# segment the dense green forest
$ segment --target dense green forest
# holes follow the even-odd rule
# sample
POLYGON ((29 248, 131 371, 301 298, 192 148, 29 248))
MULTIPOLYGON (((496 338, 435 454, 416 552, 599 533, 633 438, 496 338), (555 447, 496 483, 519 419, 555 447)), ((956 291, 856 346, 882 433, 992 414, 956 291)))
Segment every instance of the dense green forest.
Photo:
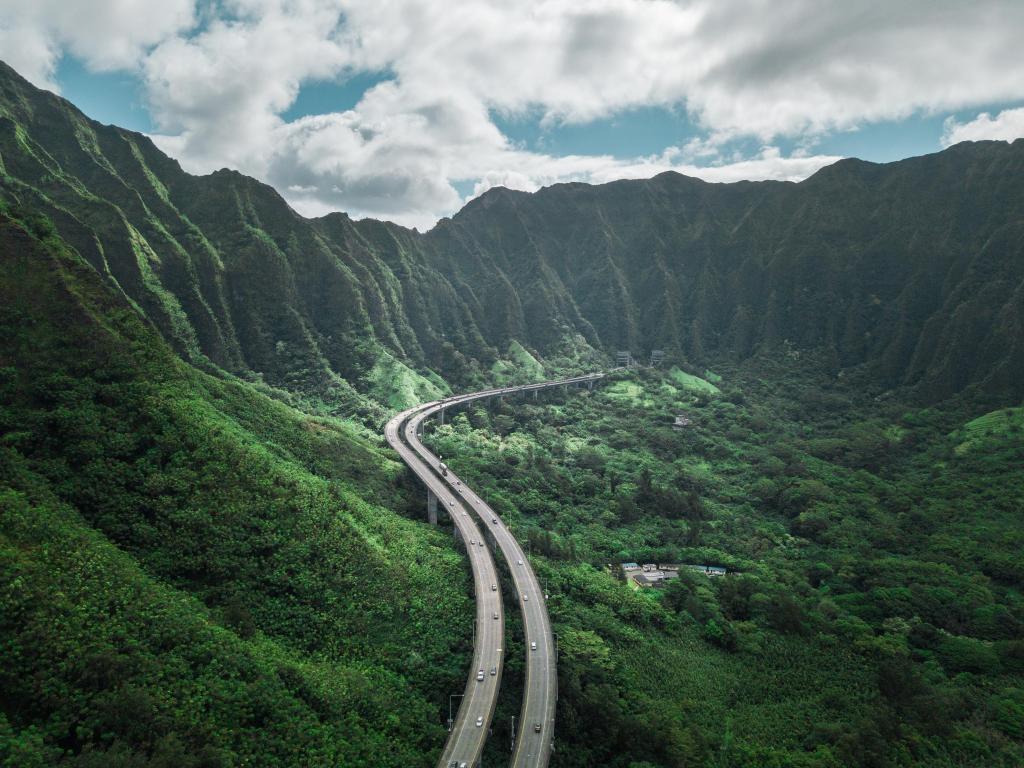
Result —
MULTIPOLYGON (((555 766, 1015 766, 1024 764, 1024 408, 1024 142, 962 144, 936 155, 883 165, 844 160, 801 183, 708 184, 674 174, 600 186, 558 185, 533 195, 495 188, 426 234, 339 214, 304 220, 272 188, 229 170, 191 177, 142 135, 99 123, 0 66, 0 766, 432 766, 443 744, 449 694, 463 689, 474 615, 468 567, 449 531, 423 523, 421 492, 378 434, 388 413, 456 390, 610 367, 618 348, 666 350, 665 368, 617 374, 597 389, 467 410, 429 438, 515 528, 548 590, 561 656, 555 766), (631 590, 616 565, 626 561, 712 564, 730 571, 723 579, 687 572, 663 590, 631 590)), ((502 764, 522 682, 518 617, 510 611, 507 667, 487 764, 502 764)))
POLYGON ((622 374, 595 392, 558 395, 549 403, 512 399, 459 414, 430 435, 436 450, 502 513, 532 549, 532 561, 551 596, 550 605, 560 650, 559 765, 862 766, 1015 766, 1024 763, 1024 528, 1024 409, 998 409, 977 418, 978 401, 951 402, 935 408, 914 407, 863 381, 842 382, 819 375, 819 367, 794 355, 740 367, 622 374), (618 564, 631 561, 725 566, 724 579, 685 571, 666 588, 636 591, 622 582, 618 564), (683 414, 690 424, 673 429, 674 416, 683 414))
POLYGON ((122 766, 429 765, 444 741, 439 712, 447 691, 461 687, 469 657, 471 594, 463 560, 439 532, 395 514, 407 506, 400 466, 352 424, 297 411, 241 382, 211 377, 187 365, 37 217, 23 226, 0 215, 0 392, 0 691, 0 764, 7 766, 122 766))

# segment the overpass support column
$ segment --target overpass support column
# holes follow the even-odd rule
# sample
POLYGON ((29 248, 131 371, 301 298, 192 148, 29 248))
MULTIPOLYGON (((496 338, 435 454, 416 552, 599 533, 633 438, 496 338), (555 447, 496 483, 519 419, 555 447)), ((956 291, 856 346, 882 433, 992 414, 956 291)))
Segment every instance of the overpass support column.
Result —
POLYGON ((439 423, 443 426, 445 422, 445 410, 443 407, 439 412, 439 423))
POLYGON ((539 392, 539 389, 534 389, 533 392, 533 397, 535 401, 537 401, 539 392))
POLYGON ((438 525, 438 500, 436 496, 432 491, 428 489, 427 494, 427 508, 428 522, 432 525, 438 525))
POLYGON ((587 385, 588 391, 592 391, 594 382, 592 379, 591 379, 587 381, 587 385))

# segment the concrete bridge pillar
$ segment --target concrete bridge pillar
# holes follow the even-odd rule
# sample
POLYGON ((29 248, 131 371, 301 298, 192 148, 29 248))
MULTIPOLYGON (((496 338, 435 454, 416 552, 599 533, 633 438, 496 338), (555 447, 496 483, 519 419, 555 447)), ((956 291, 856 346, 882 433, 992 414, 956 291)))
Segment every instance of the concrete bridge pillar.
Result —
POLYGON ((588 391, 592 391, 593 387, 594 381, 595 380, 591 379, 587 381, 587 385, 588 391))
POLYGON ((538 399, 539 391, 541 390, 537 389, 533 389, 533 397, 535 401, 538 399))
POLYGON ((443 407, 439 412, 439 417, 440 425, 444 426, 445 420, 445 410, 443 407))
POLYGON ((435 494, 428 488, 427 495, 427 508, 428 522, 432 525, 438 525, 438 500, 435 494))

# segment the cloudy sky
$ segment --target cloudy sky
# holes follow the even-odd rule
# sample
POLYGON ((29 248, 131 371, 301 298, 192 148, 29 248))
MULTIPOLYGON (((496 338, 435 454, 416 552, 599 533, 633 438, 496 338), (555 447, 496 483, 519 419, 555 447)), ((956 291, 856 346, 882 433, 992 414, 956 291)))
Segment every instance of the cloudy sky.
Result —
POLYGON ((798 180, 843 155, 885 161, 938 150, 956 141, 1024 137, 1024 2, 1017 0, 205 0, 0 0, 0 57, 37 85, 59 92, 96 119, 149 133, 159 146, 196 174, 231 166, 273 184, 302 214, 319 215, 335 209, 425 228, 493 185, 529 190, 564 180, 599 182, 625 177, 648 177, 668 168, 714 181, 773 178, 798 180))

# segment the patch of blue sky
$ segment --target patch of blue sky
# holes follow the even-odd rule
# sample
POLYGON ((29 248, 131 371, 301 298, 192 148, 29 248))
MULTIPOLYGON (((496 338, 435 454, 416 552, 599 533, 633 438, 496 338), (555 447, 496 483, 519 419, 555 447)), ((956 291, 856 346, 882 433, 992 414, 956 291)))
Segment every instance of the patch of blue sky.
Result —
POLYGON ((451 184, 462 199, 467 199, 473 192, 477 183, 479 183, 475 180, 452 180, 451 184))
POLYGON ((346 111, 356 106, 366 91, 379 84, 394 78, 390 72, 359 72, 336 80, 314 81, 303 83, 295 101, 280 117, 289 122, 305 116, 326 114, 346 111))
POLYGON ((61 89, 62 96, 72 102, 89 117, 102 123, 111 124, 132 130, 149 133, 155 130, 145 101, 143 84, 135 74, 122 71, 98 73, 89 71, 79 59, 66 54, 60 60, 55 79, 61 89))
POLYGON ((608 118, 582 123, 556 123, 542 124, 542 114, 535 112, 510 116, 492 111, 491 118, 502 133, 517 145, 531 151, 556 156, 575 155, 607 155, 620 159, 626 159, 657 154, 669 147, 681 145, 699 133, 697 127, 691 123, 683 109, 669 109, 662 107, 642 107, 623 111, 608 118))
MULTIPOLYGON (((495 124, 511 141, 527 150, 558 156, 571 154, 592 155, 609 155, 620 160, 660 154, 670 147, 682 147, 693 138, 705 138, 708 134, 689 119, 684 110, 659 107, 646 107, 626 111, 610 118, 579 124, 543 124, 539 113, 511 116, 491 113, 495 124)), ((981 112, 995 113, 1019 104, 994 104, 956 111, 927 114, 918 113, 903 119, 864 124, 853 130, 835 131, 810 140, 804 137, 778 137, 766 143, 778 147, 785 156, 802 150, 810 153, 854 157, 874 162, 884 163, 941 150, 945 121, 951 117, 958 122, 969 122, 981 112)), ((757 155, 765 143, 754 137, 739 137, 722 146, 718 157, 692 158, 699 165, 723 163, 757 155)))
MULTIPOLYGON (((988 112, 993 115, 1004 109, 1020 106, 1013 104, 995 104, 956 111, 931 114, 916 114, 901 120, 865 124, 856 130, 835 132, 824 137, 814 144, 811 151, 816 153, 849 156, 880 163, 890 162, 910 157, 941 151, 945 121, 951 117, 957 122, 962 123, 972 121, 980 112, 988 112)), ((788 147, 782 144, 784 150, 788 147)))

